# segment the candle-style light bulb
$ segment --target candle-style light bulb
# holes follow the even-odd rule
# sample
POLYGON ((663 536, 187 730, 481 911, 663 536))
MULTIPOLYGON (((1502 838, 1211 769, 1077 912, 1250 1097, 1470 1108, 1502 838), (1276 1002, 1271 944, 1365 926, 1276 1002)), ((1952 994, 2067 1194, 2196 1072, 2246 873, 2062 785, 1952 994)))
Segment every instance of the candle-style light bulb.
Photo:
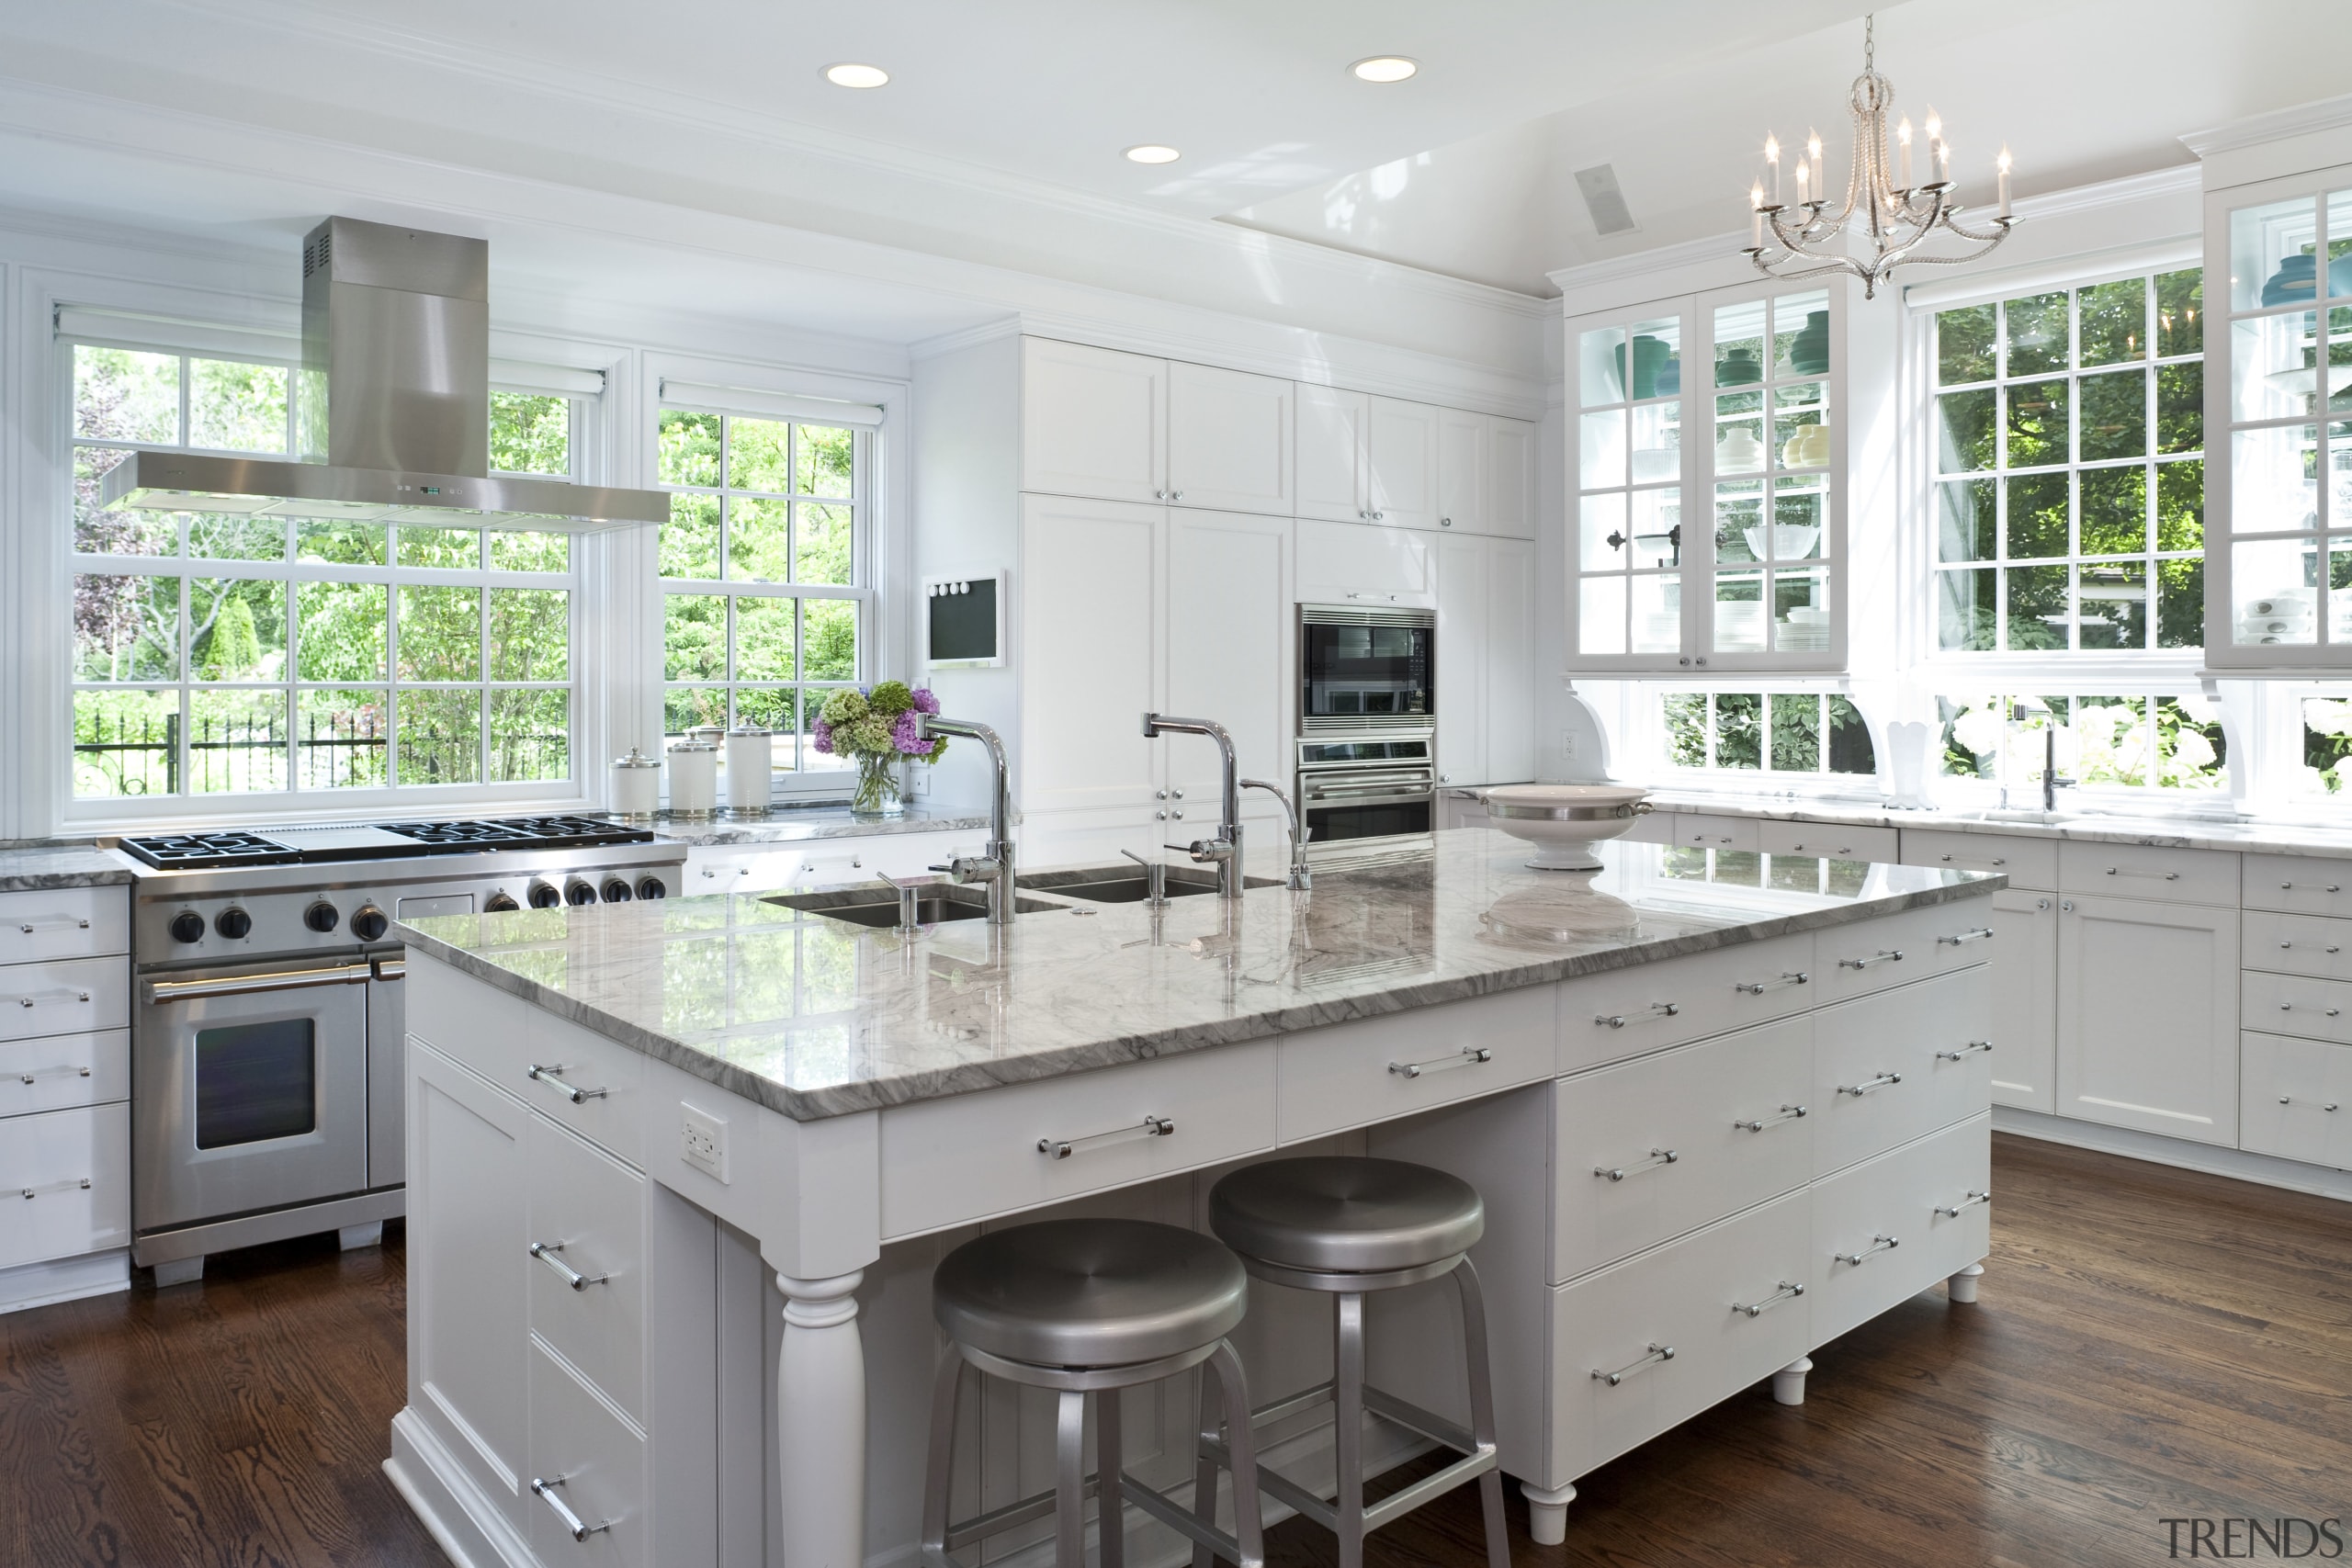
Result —
POLYGON ((1771 197, 1773 205, 1780 206, 1782 200, 1781 172, 1780 159, 1781 150, 1775 135, 1769 133, 1764 152, 1766 160, 1771 170, 1772 181, 1771 197))
POLYGON ((1900 188, 1906 191, 1913 189, 1912 159, 1913 128, 1906 116, 1899 121, 1896 131, 1899 148, 1900 168, 1900 188))
POLYGON ((1807 149, 1807 159, 1810 165, 1812 185, 1818 197, 1826 198, 1826 184, 1823 172, 1823 146, 1817 131, 1809 131, 1807 149))
POLYGON ((1795 176, 1797 190, 1797 206, 1802 207, 1807 204, 1809 192, 1808 181, 1809 177, 1809 166, 1804 161, 1799 160, 1796 164, 1795 176))
POLYGON ((1763 213, 1764 193, 1760 178, 1751 186, 1751 249, 1760 251, 1763 246, 1763 213))
POLYGON ((1951 180, 1951 167, 1952 150, 1950 141, 1939 139, 1935 144, 1939 180, 1949 185, 1951 180))
POLYGON ((2005 144, 1996 159, 1998 216, 2005 220, 2011 217, 2011 174, 2012 161, 2010 152, 2005 144))

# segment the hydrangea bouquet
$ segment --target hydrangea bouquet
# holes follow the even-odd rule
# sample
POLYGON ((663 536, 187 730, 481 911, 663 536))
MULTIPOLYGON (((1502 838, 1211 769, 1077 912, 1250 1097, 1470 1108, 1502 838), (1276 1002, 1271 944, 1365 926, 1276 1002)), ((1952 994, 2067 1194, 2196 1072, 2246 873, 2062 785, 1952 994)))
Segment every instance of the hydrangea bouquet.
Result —
POLYGON ((941 705, 930 689, 911 689, 903 682, 885 681, 868 689, 843 688, 827 697, 812 728, 812 740, 819 751, 854 760, 859 778, 851 802, 854 812, 868 815, 888 815, 900 809, 899 765, 906 759, 934 762, 944 753, 945 739, 922 736, 920 716, 940 713, 941 705))

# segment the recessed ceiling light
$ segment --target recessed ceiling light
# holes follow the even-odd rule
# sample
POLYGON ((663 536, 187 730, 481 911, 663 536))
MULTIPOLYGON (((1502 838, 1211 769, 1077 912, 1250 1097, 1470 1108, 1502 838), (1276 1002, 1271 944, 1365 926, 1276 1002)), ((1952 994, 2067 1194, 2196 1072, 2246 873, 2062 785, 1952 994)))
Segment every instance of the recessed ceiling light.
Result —
POLYGON ((888 83, 890 74, 876 65, 858 62, 841 62, 828 66, 823 73, 827 80, 838 86, 854 89, 877 88, 888 83))
POLYGON ((1418 73, 1419 63, 1407 56, 1375 56, 1355 62, 1350 68, 1352 74, 1364 81, 1378 84, 1393 84, 1408 79, 1418 73))
POLYGON ((1165 164, 1178 160, 1182 154, 1177 149, 1160 144, 1142 144, 1126 148, 1124 154, 1129 160, 1143 164, 1165 164))

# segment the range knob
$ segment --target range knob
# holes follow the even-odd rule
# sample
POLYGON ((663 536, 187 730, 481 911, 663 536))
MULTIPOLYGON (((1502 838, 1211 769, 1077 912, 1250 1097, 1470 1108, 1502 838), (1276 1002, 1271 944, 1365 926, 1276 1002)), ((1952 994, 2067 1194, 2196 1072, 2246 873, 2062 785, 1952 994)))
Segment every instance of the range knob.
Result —
POLYGON ((592 905, 597 901, 597 891, 594 885, 583 879, 574 878, 568 883, 564 891, 565 902, 575 907, 592 905))
POLYGON ((248 912, 240 908, 232 907, 223 910, 215 918, 214 928, 220 936, 227 940, 241 940, 251 934, 252 919, 248 912))
POLYGON ((658 876, 649 874, 640 878, 637 886, 637 896, 641 899, 658 899, 666 897, 667 887, 658 876))
POLYGON ((544 881, 534 881, 527 889, 527 901, 533 908, 548 908, 560 906, 563 901, 562 893, 552 885, 544 881))
POLYGON ((316 933, 325 933, 334 931, 340 922, 340 913, 333 904, 321 900, 309 907, 304 913, 303 921, 307 929, 316 933))
POLYGON ((604 884, 602 889, 602 899, 608 904, 628 901, 633 897, 632 890, 627 879, 618 875, 608 878, 604 884))
POLYGON ((389 919, 381 910, 373 905, 364 906, 351 917, 350 927, 355 935, 367 942, 374 942, 383 937, 389 929, 389 919))
POLYGON ((485 912, 503 912, 515 910, 520 907, 513 896, 502 890, 492 893, 486 900, 483 907, 485 912))
POLYGON ((200 914, 194 910, 182 910, 174 916, 169 924, 169 933, 175 941, 183 943, 192 943, 201 940, 207 929, 206 921, 200 914))

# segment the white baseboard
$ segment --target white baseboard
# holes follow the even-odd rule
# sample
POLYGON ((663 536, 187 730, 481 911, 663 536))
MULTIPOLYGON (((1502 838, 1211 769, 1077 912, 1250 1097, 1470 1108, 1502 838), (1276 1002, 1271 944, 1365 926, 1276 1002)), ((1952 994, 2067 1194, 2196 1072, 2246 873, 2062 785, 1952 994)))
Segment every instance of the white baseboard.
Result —
POLYGON ((127 1248, 17 1266, 0 1270, 0 1314, 128 1290, 130 1286, 130 1256, 127 1248))
POLYGON ((405 1407, 394 1418, 391 1427, 391 1455, 383 1463, 383 1472, 456 1568, 541 1568, 541 1564, 423 1420, 405 1407))
POLYGON ((2274 1156, 1997 1105, 1993 1111, 1993 1130, 2352 1202, 2352 1172, 2274 1156))

